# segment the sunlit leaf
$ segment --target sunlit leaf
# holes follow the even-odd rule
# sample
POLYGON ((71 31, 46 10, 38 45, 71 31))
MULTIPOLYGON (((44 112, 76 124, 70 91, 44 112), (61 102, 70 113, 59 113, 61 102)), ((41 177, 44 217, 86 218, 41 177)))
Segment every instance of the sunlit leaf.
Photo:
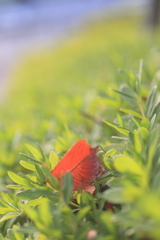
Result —
POLYGON ((120 108, 120 112, 121 111, 128 114, 132 115, 138 118, 142 119, 142 115, 139 113, 130 109, 120 108))
POLYGON ((10 212, 6 214, 1 218, 0 219, 0 223, 9 219, 16 217, 22 213, 19 212, 10 212))
POLYGON ((10 172, 9 170, 8 174, 10 178, 11 178, 13 182, 26 186, 30 186, 28 187, 32 186, 30 182, 26 179, 13 172, 10 172))
POLYGON ((129 136, 129 133, 132 132, 128 129, 120 127, 116 127, 115 129, 119 132, 126 136, 129 136))
POLYGON ((148 119, 149 118, 143 118, 141 121, 141 126, 147 128, 147 130, 150 123, 148 119))
POLYGON ((28 144, 25 144, 25 145, 28 150, 33 156, 34 158, 41 161, 42 156, 41 155, 38 150, 34 147, 28 144))
POLYGON ((132 158, 128 156, 120 155, 122 156, 118 156, 114 158, 114 165, 117 171, 121 172, 122 173, 130 173, 140 175, 144 176, 143 175, 144 173, 142 168, 141 165, 136 162, 135 159, 132 158))
POLYGON ((119 126, 121 127, 125 127, 124 124, 124 123, 120 115, 118 114, 117 113, 117 118, 119 126))
POLYGON ((40 197, 42 198, 38 198, 30 201, 25 204, 28 206, 35 206, 40 205, 46 202, 49 202, 49 199, 44 197, 40 197))
POLYGON ((143 139, 146 140, 148 139, 149 135, 149 133, 147 129, 143 127, 140 127, 139 130, 143 139))
POLYGON ((108 157, 112 156, 118 151, 115 149, 111 149, 105 153, 104 156, 105 158, 108 157))
POLYGON ((21 153, 19 154, 25 157, 34 163, 37 163, 42 165, 42 163, 36 159, 23 153, 21 153))
POLYGON ((116 124, 109 121, 105 120, 104 121, 105 123, 110 126, 115 128, 115 127, 119 126, 116 124))
POLYGON ((53 151, 52 150, 49 156, 49 161, 51 165, 51 169, 53 170, 55 168, 59 161, 59 158, 57 154, 53 151))
POLYGON ((20 163, 23 167, 29 170, 34 171, 35 171, 35 164, 32 162, 21 160, 20 163))

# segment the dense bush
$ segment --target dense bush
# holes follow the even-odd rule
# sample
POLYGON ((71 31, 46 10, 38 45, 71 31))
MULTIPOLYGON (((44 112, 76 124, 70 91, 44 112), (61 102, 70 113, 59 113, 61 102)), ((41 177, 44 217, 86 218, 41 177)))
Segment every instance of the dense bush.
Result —
POLYGON ((11 88, 10 97, 1 107, 1 130, 0 135, 1 145, 0 170, 2 190, 0 204, 1 226, 1 234, 0 239, 37 239, 41 240, 54 239, 92 239, 90 235, 95 235, 95 239, 115 240, 120 239, 133 239, 137 240, 154 239, 159 239, 159 224, 160 220, 159 207, 159 120, 160 109, 159 96, 158 53, 157 48, 152 46, 158 40, 149 38, 149 33, 144 32, 143 36, 135 34, 135 20, 121 19, 118 24, 120 30, 115 29, 118 21, 112 21, 106 24, 102 23, 90 28, 89 35, 74 38, 56 52, 44 54, 42 58, 37 57, 27 61, 24 68, 19 68, 15 74, 16 80, 11 88), (105 172, 94 181, 95 191, 89 192, 85 191, 73 193, 73 180, 71 174, 67 173, 64 177, 63 184, 59 185, 57 180, 50 172, 68 149, 78 140, 84 138, 92 145, 98 145, 99 149, 97 154, 105 172), (48 178, 55 188, 45 182, 48 178), (116 71, 117 66, 128 71, 121 70, 116 71), (144 57, 144 65, 142 60, 139 62, 140 57, 144 57), (104 28, 109 33, 104 36, 104 28), (129 20, 132 28, 128 27, 129 20), (145 41, 147 35, 149 42, 145 41), (134 71, 129 71, 132 66, 134 71))

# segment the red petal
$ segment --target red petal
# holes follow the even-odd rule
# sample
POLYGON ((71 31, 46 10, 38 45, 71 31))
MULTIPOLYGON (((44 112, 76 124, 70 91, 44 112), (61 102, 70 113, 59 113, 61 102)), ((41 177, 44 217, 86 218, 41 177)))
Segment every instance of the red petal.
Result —
POLYGON ((71 149, 67 152, 57 166, 52 170, 52 174, 59 179, 61 177, 68 171, 70 171, 73 177, 74 181, 74 189, 72 190, 76 191, 77 190, 79 185, 81 184, 82 188, 83 189, 91 185, 94 179, 99 175, 100 171, 100 165, 97 155, 96 157, 96 152, 98 147, 92 148, 91 148, 89 144, 87 144, 85 140, 80 140, 75 144, 73 145, 71 149))

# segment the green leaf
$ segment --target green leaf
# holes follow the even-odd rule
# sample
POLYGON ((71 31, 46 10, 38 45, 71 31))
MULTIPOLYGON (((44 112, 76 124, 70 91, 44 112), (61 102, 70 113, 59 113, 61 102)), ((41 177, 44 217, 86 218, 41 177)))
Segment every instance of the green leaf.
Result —
POLYGON ((43 151, 40 145, 37 143, 38 148, 40 152, 42 161, 45 162, 46 160, 45 156, 44 155, 43 151))
MULTIPOLYGON (((38 223, 39 216, 38 215, 38 211, 35 209, 25 205, 22 205, 22 208, 28 217, 33 221, 37 221, 38 223)), ((45 216, 44 214, 43 218, 45 216)))
POLYGON ((73 178, 70 172, 66 172, 65 176, 64 174, 63 182, 63 186, 62 190, 65 203, 68 204, 69 201, 71 197, 73 190, 73 178))
POLYGON ((151 131, 154 127, 156 119, 156 115, 155 113, 151 119, 149 126, 149 131, 151 131))
POLYGON ((136 125, 137 128, 141 127, 141 126, 138 121, 134 118, 132 118, 132 122, 136 125))
POLYGON ((120 127, 115 127, 116 130, 126 136, 129 136, 129 133, 132 132, 128 129, 120 127))
POLYGON ((128 140, 128 137, 121 137, 117 136, 113 136, 110 138, 121 140, 126 140, 124 141, 128 140))
POLYGON ((8 185, 5 187, 13 189, 26 189, 24 188, 28 189, 28 186, 16 185, 8 185))
POLYGON ((136 86, 136 90, 140 98, 141 98, 142 94, 142 83, 141 85, 142 77, 142 71, 143 65, 143 61, 141 58, 139 66, 139 72, 137 76, 136 86))
POLYGON ((31 187, 32 186, 30 182, 26 179, 13 172, 8 171, 8 174, 12 181, 14 182, 22 185, 31 187))
POLYGON ((18 211, 13 208, 9 207, 0 207, 0 214, 5 214, 11 212, 16 212, 18 211))
POLYGON ((80 195, 80 199, 79 199, 80 201, 80 205, 82 208, 88 206, 89 206, 93 209, 96 209, 96 205, 92 194, 88 192, 82 192, 80 195))
POLYGON ((157 128, 153 130, 149 137, 148 146, 147 145, 148 155, 148 165, 149 163, 148 167, 148 171, 150 169, 152 162, 152 160, 154 156, 158 141, 159 135, 160 131, 159 133, 159 129, 157 126, 157 128))
POLYGON ((34 189, 26 189, 28 190, 21 191, 17 193, 16 194, 17 197, 24 200, 29 200, 40 197, 41 196, 43 196, 44 192, 44 190, 34 189))
POLYGON ((16 231, 20 229, 20 227, 16 225, 13 225, 13 230, 12 230, 16 239, 17 240, 25 240, 24 235, 23 233, 19 232, 16 231))
POLYGON ((42 171, 41 167, 38 166, 40 165, 35 165, 35 166, 37 173, 38 177, 37 175, 37 179, 40 183, 40 184, 44 183, 46 180, 46 176, 44 174, 43 169, 42 171))
POLYGON ((109 121, 105 120, 103 120, 106 124, 110 126, 115 128, 115 127, 119 126, 118 125, 109 121))
POLYGON ((148 119, 149 118, 143 118, 141 121, 141 126, 147 128, 147 130, 150 123, 148 119))
POLYGON ((117 151, 116 149, 111 149, 105 153, 104 156, 105 158, 113 156, 117 151))
MULTIPOLYGON (((25 234, 35 234, 33 233, 38 232, 38 229, 34 226, 32 225, 34 224, 28 224, 26 225, 24 226, 26 227, 22 227, 21 225, 21 228, 16 230, 16 232, 21 232, 25 234)), ((32 240, 30 239, 25 239, 28 240, 32 240)))
POLYGON ((128 156, 122 155, 121 156, 115 157, 114 160, 114 164, 115 168, 118 172, 125 173, 130 173, 143 176, 144 172, 140 164, 135 161, 136 160, 128 156))
POLYGON ((149 119, 151 117, 151 113, 154 106, 156 95, 157 90, 157 86, 154 86, 149 95, 146 102, 146 109, 145 113, 146 111, 146 115, 149 119))
POLYGON ((122 91, 117 91, 119 90, 111 89, 115 92, 118 93, 123 96, 129 98, 136 100, 136 97, 132 95, 130 95, 122 91))
POLYGON ((15 206, 13 205, 17 205, 17 201, 16 203, 17 199, 15 201, 15 198, 11 195, 9 195, 9 194, 5 192, 1 192, 1 199, 10 205, 15 206))
POLYGON ((37 170, 35 168, 35 164, 31 162, 23 160, 21 160, 20 163, 20 165, 29 170, 33 171, 37 170))
POLYGON ((56 177, 54 177, 48 169, 44 167, 42 167, 44 174, 45 172, 46 177, 49 181, 49 182, 52 186, 54 188, 57 190, 59 189, 59 183, 56 177))
POLYGON ((52 229, 53 225, 53 221, 52 218, 53 220, 51 213, 50 207, 48 202, 44 202, 43 204, 39 206, 39 217, 42 223, 49 228, 50 226, 52 229))
POLYGON ((155 174, 152 182, 152 189, 157 191, 160 192, 160 172, 157 172, 156 175, 155 174))
POLYGON ((135 89, 135 85, 136 79, 135 75, 131 70, 128 74, 129 78, 129 84, 132 90, 134 91, 135 89))
POLYGON ((121 127, 125 127, 122 119, 120 115, 118 114, 117 113, 117 118, 119 126, 121 127))
POLYGON ((7 220, 12 218, 15 217, 19 216, 21 213, 19 212, 11 212, 6 214, 0 219, 0 223, 7 220))
POLYGON ((134 148, 137 153, 141 153, 142 151, 142 146, 141 135, 138 133, 140 132, 135 129, 132 136, 131 134, 130 136, 131 140, 133 145, 134 145, 134 148))
POLYGON ((142 115, 139 113, 130 109, 120 108, 120 112, 121 111, 125 113, 127 113, 136 117, 142 119, 142 115))
POLYGON ((34 158, 40 161, 42 160, 41 154, 39 152, 36 148, 28 144, 25 144, 25 145, 28 150, 33 156, 34 158))
POLYGON ((77 222, 82 221, 82 220, 85 216, 91 209, 91 207, 90 206, 86 206, 86 207, 80 209, 80 210, 77 214, 76 216, 77 222))
POLYGON ((7 232, 7 236, 8 236, 10 240, 16 240, 16 236, 15 238, 14 233, 12 229, 8 229, 7 232))
POLYGON ((151 117, 153 117, 156 113, 157 118, 160 114, 160 102, 159 102, 155 105, 157 106, 154 106, 153 110, 152 108, 151 117))
POLYGON ((121 187, 114 187, 114 188, 107 190, 101 194, 99 194, 100 198, 101 198, 108 201, 112 203, 122 203, 126 202, 123 195, 123 188, 121 187))
POLYGON ((49 199, 44 197, 41 197, 30 201, 25 204, 28 206, 35 206, 40 205, 46 202, 47 202, 51 201, 49 199))
POLYGON ((57 192, 51 192, 47 190, 40 189, 32 188, 34 189, 29 189, 22 191, 21 191, 17 193, 16 194, 17 197, 24 200, 30 200, 41 197, 45 196, 51 200, 56 201, 57 201, 58 197, 57 192))
POLYGON ((32 162, 37 163, 41 165, 42 165, 42 163, 36 159, 23 153, 18 153, 21 155, 25 157, 31 161, 32 162))
POLYGON ((140 127, 139 130, 143 139, 146 140, 148 139, 149 135, 149 133, 147 129, 143 127, 140 127))
POLYGON ((125 71, 124 70, 119 68, 118 71, 119 72, 122 79, 124 81, 128 83, 128 76, 129 74, 125 71))
POLYGON ((34 175, 27 174, 27 175, 21 172, 19 173, 19 176, 21 176, 22 178, 26 179, 30 184, 32 188, 33 184, 37 184, 37 182, 36 182, 37 180, 36 177, 34 175), (34 183, 32 184, 32 183, 34 183))
POLYGON ((52 170, 55 168, 59 161, 59 158, 57 154, 53 151, 52 150, 49 156, 49 161, 51 165, 52 170))

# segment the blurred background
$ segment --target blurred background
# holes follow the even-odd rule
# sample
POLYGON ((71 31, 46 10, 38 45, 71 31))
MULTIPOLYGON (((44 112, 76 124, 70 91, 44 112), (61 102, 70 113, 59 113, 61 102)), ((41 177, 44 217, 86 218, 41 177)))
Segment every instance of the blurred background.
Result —
MULTIPOLYGON (((43 48, 49 44, 56 44, 61 41, 72 32, 81 26, 81 27, 89 23, 89 21, 97 19, 103 16, 110 18, 115 17, 120 14, 127 15, 137 14, 138 15, 147 14, 148 20, 153 27, 158 24, 158 18, 159 0, 136 0, 132 1, 122 0, 59 0, 0 0, 0 82, 1 94, 3 94, 5 83, 9 77, 10 70, 14 67, 21 57, 38 48, 43 48)), ((145 19, 146 23, 147 19, 145 19)))
POLYGON ((116 88, 125 83, 125 78, 121 77, 118 70, 120 68, 128 72, 133 69, 135 76, 139 70, 139 61, 143 58, 143 96, 145 100, 151 87, 157 82, 158 89, 160 89, 160 58, 159 16, 160 0, 155 0, 57 0, 0 0, 0 153, 0 178, 3 183, 10 181, 7 176, 8 169, 18 172, 20 168, 19 163, 20 157, 18 152, 26 152, 25 143, 32 144, 37 147, 36 142, 40 144, 47 157, 52 149, 59 153, 65 153, 78 139, 83 138, 92 144, 99 144, 104 143, 112 137, 113 131, 109 128, 104 127, 101 119, 113 120, 119 109, 123 104, 120 99, 114 97, 111 88, 116 88))

